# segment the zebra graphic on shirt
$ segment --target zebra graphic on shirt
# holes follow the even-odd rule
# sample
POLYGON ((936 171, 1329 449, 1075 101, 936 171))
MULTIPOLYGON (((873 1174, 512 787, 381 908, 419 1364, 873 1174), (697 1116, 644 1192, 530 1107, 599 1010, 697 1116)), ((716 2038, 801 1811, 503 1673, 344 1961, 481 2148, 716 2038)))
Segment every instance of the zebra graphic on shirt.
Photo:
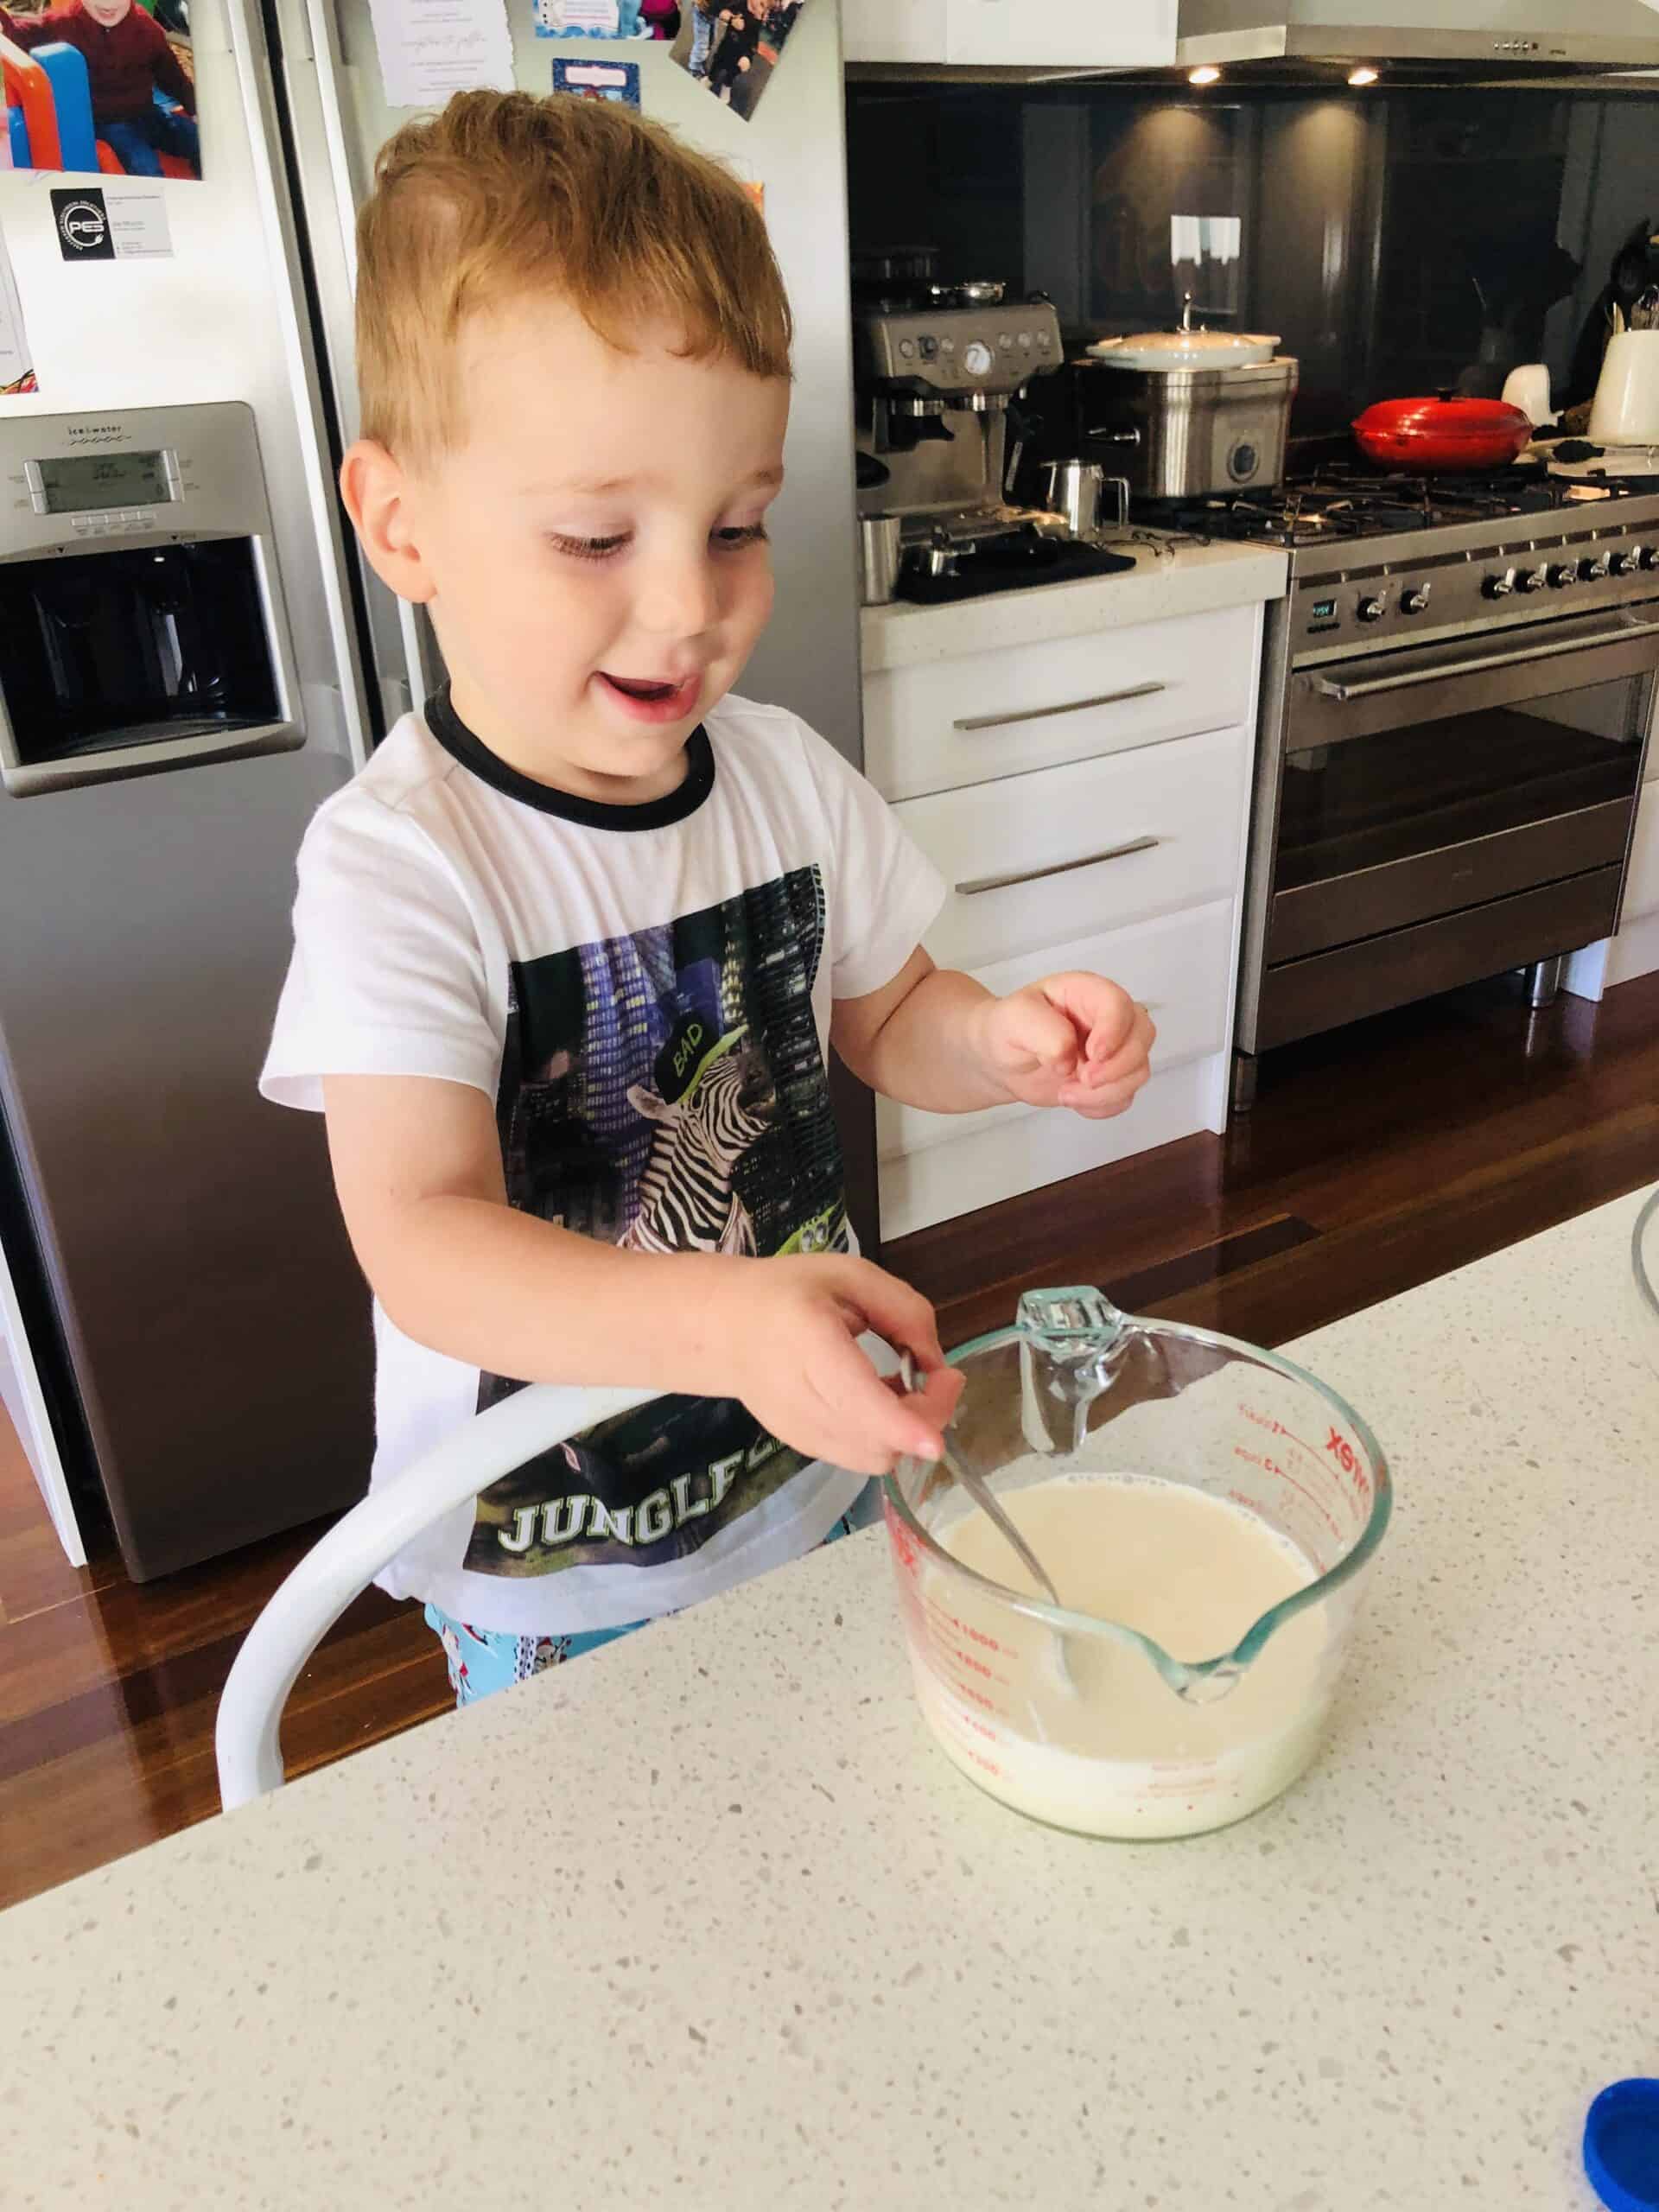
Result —
POLYGON ((640 1182, 638 1212, 620 1242, 624 1249, 660 1253, 696 1250, 753 1256, 757 1249, 753 1217, 732 1184, 734 1166, 772 1123, 778 1100, 763 1055, 740 1043, 747 1031, 735 1031, 679 1100, 670 1102, 640 1084, 628 1087, 629 1104, 658 1125, 658 1135, 640 1182))

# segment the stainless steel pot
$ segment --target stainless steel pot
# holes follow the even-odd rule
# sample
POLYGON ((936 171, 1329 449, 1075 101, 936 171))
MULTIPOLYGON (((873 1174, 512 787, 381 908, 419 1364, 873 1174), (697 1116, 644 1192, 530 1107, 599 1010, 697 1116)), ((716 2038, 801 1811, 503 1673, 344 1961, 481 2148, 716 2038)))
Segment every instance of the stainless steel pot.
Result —
POLYGON ((1071 365, 1078 385, 1079 452, 1126 480, 1137 499, 1171 499, 1196 498, 1278 483, 1283 476, 1290 410, 1298 381, 1298 364, 1282 355, 1267 362, 1205 370, 1137 370, 1095 358, 1071 365))

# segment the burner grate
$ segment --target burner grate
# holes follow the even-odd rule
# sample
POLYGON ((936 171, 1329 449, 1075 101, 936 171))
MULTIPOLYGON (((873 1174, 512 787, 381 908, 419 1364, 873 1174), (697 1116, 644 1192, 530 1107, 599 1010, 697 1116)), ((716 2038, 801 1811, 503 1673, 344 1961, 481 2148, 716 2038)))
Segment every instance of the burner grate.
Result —
POLYGON ((1520 463, 1497 474, 1414 476, 1385 474, 1335 462, 1277 487, 1177 504, 1171 517, 1176 527, 1208 536, 1298 548, 1345 539, 1366 538, 1558 510, 1569 503, 1568 487, 1538 467, 1520 463))

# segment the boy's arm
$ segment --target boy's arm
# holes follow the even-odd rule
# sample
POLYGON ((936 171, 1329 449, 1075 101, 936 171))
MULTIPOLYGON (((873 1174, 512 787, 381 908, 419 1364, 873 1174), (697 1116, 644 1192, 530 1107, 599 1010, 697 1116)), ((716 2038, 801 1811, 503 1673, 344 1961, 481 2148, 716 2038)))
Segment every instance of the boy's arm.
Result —
POLYGON ((163 93, 178 103, 191 117, 196 114, 196 103, 194 88, 159 24, 155 24, 156 39, 152 66, 156 82, 163 93))
POLYGON ((40 44, 51 42, 64 36, 61 13, 22 18, 11 16, 3 8, 0 8, 0 35, 22 48, 29 49, 40 44))
POLYGON ((960 1380, 944 1366, 932 1310, 919 1295, 868 1262, 840 1255, 756 1260, 709 1254, 652 1255, 623 1250, 538 1220, 507 1205, 493 1108, 482 1093, 463 1084, 423 1077, 351 1076, 324 1079, 328 1141, 339 1198, 359 1261, 391 1319, 407 1335, 455 1358, 518 1381, 639 1388, 740 1399, 770 1432, 800 1451, 856 1471, 887 1472, 902 1452, 934 1459, 960 1380), (924 1395, 902 1400, 880 1382, 855 1339, 867 1327, 912 1351, 930 1377, 924 1395))
POLYGON ((893 980, 878 992, 836 1002, 830 1036, 840 1056, 871 1088, 905 1104, 938 1113, 965 1112, 1014 1101, 1068 1109, 1089 1118, 1107 1118, 1124 1110, 1149 1077, 1148 1053, 1156 1034, 1149 1017, 1117 984, 1083 972, 1056 975, 1000 999, 963 973, 937 969, 925 950, 918 946, 893 980))

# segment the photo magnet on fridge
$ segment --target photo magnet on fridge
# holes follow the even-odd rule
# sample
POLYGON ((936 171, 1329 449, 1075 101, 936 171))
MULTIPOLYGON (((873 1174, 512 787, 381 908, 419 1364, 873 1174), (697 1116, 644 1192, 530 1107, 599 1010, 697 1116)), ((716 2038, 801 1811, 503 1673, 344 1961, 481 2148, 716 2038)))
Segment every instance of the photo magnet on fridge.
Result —
POLYGON ((570 39, 642 40, 671 41, 681 28, 680 0, 534 0, 532 20, 537 36, 570 39))
POLYGON ((673 58, 735 114, 747 120, 770 86, 772 78, 808 0, 684 0, 673 58))
POLYGON ((201 175, 193 51, 186 0, 12 0, 0 8, 0 60, 4 64, 5 104, 0 114, 15 169, 196 180, 201 175))
POLYGON ((640 71, 637 64, 559 58, 552 61, 552 83, 554 92, 616 102, 640 108, 640 71))

